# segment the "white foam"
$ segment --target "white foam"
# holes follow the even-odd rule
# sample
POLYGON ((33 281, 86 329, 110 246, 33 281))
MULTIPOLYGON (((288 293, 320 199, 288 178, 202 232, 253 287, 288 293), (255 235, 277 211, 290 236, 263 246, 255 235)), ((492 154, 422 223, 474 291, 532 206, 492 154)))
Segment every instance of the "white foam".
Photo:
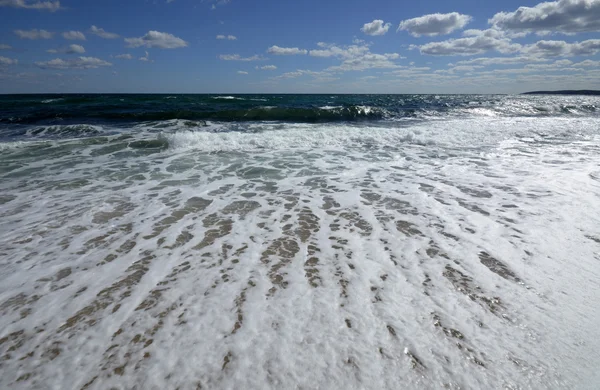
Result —
POLYGON ((52 125, 48 126, 32 127, 27 130, 26 134, 31 137, 46 138, 52 138, 56 137, 63 138, 71 138, 95 136, 110 133, 103 127, 98 125, 82 124, 72 124, 70 125, 52 125))
POLYGON ((217 99, 230 100, 247 100, 244 98, 237 97, 231 96, 215 96, 211 98, 213 99, 217 99))
POLYGON ((21 141, 12 141, 10 142, 0 142, 0 151, 10 150, 22 147, 27 145, 29 144, 21 141))
POLYGON ((46 157, 22 143, 17 153, 0 154, 0 328, 2 367, 0 388, 129 388, 385 388, 576 388, 594 379, 600 360, 597 299, 600 293, 600 204, 598 120, 480 119, 432 122, 394 128, 367 126, 254 124, 244 132, 225 132, 227 124, 217 130, 178 131, 183 124, 174 120, 164 134, 172 148, 162 152, 124 150, 115 142, 87 146, 81 141, 56 142, 46 157), (94 153, 114 146, 114 152, 94 153))
POLYGON ((428 144, 433 143, 433 138, 429 139, 421 136, 413 130, 339 126, 328 126, 318 127, 310 125, 300 126, 286 126, 285 130, 264 131, 255 133, 231 132, 181 131, 161 134, 160 137, 166 139, 171 147, 175 149, 193 149, 204 152, 229 151, 247 151, 269 149, 279 150, 283 149, 332 147, 339 148, 372 144, 377 145, 409 143, 422 144, 428 144))
POLYGON ((505 141, 516 140, 524 134, 534 135, 535 140, 564 136, 586 137, 592 135, 600 125, 600 118, 587 118, 576 122, 565 118, 499 118, 491 120, 487 118, 469 118, 471 119, 437 120, 414 123, 403 121, 375 126, 336 124, 285 124, 287 125, 265 123, 236 126, 237 131, 226 132, 228 124, 213 124, 205 131, 180 131, 165 133, 160 136, 168 141, 171 147, 177 149, 194 149, 205 152, 224 151, 245 151, 269 149, 293 149, 330 147, 397 146, 407 143, 421 145, 441 145, 453 147, 477 147, 498 145, 505 141), (544 136, 539 136, 540 129, 544 129, 544 136), (253 131, 249 132, 244 131, 245 126, 253 131))

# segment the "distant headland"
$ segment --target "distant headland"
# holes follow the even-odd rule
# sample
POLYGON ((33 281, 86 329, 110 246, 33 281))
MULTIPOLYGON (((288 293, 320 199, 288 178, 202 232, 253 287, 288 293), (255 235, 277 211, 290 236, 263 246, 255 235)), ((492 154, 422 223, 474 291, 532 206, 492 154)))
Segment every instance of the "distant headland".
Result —
POLYGON ((544 94, 557 95, 600 95, 600 90, 559 90, 555 91, 538 91, 526 92, 522 94, 524 95, 540 95, 544 94))

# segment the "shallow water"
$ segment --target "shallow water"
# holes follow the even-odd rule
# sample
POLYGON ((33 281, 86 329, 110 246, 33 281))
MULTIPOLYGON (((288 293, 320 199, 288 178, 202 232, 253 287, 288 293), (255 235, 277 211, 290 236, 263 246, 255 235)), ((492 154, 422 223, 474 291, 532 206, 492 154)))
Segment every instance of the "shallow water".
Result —
POLYGON ((600 292, 600 119, 595 116, 493 117, 479 115, 412 122, 379 121, 364 123, 209 123, 191 127, 179 120, 135 124, 102 134, 88 133, 82 138, 28 132, 0 145, 0 388, 186 388, 403 388, 498 389, 593 388, 600 357, 598 296, 600 292))

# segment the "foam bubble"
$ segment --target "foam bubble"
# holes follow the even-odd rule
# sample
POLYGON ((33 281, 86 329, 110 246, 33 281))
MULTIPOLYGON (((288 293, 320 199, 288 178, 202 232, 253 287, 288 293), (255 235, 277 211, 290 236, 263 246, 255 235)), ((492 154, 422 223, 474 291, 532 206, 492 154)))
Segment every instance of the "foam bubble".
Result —
POLYGON ((0 153, 0 352, 2 360, 1 388, 119 387, 130 388, 436 388, 575 388, 594 375, 600 362, 600 344, 594 336, 600 316, 595 306, 600 289, 600 238, 598 121, 593 119, 565 121, 494 118, 382 126, 256 124, 235 129, 218 123, 188 131, 176 120, 163 127, 148 122, 133 135, 27 144, 0 153), (158 130, 171 148, 154 150, 127 147, 130 143, 156 139, 158 130))
POLYGON ((246 100, 246 99, 238 97, 230 96, 215 96, 211 98, 214 99, 231 100, 246 100))
POLYGON ((60 98, 56 98, 54 99, 46 99, 41 101, 41 103, 47 104, 56 102, 64 100, 65 99, 60 98))

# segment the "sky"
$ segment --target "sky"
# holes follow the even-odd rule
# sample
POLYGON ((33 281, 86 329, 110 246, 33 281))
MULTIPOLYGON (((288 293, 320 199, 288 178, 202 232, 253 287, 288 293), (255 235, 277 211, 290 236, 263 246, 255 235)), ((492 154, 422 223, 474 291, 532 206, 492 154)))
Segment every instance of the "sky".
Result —
POLYGON ((520 0, 489 1, 485 0, 321 0, 285 1, 277 0, 0 0, 0 93, 503 93, 518 93, 530 90, 600 89, 600 0, 562 0, 547 2, 520 0))

